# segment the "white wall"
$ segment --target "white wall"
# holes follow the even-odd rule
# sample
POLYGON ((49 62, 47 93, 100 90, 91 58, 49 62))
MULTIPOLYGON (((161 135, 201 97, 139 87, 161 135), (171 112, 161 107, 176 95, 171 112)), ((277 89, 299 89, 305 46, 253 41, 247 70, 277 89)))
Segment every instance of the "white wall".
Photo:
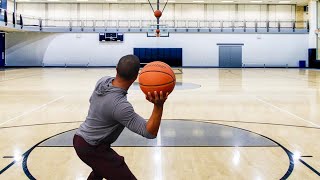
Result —
POLYGON ((45 33, 9 33, 7 34, 6 35, 6 56, 7 60, 5 61, 9 63, 9 65, 20 66, 41 66, 48 46, 53 41, 57 34, 45 33))
POLYGON ((34 3, 28 4, 23 4, 17 3, 17 13, 28 16, 33 16, 38 18, 39 17, 45 18, 45 13, 46 15, 45 8, 45 4, 32 4, 34 3))
POLYGON ((7 9, 9 12, 13 12, 14 10, 14 5, 13 1, 7 1, 7 9))
MULTIPOLYGON (((295 19, 295 5, 269 5, 269 14, 267 11, 267 5, 239 5, 231 4, 233 5, 213 4, 168 4, 163 14, 162 19, 180 20, 178 19, 187 20, 185 19, 201 20, 256 20, 265 21, 269 19, 274 21, 281 20, 286 20, 290 21, 295 19)), ((83 20, 104 19, 110 19, 114 20, 121 19, 135 19, 139 20, 142 19, 146 20, 151 19, 155 19, 149 4, 104 4, 70 3, 66 4, 52 3, 47 3, 48 9, 45 8, 45 3, 40 4, 38 3, 18 3, 17 7, 17 11, 24 15, 30 15, 38 17, 46 17, 56 19, 79 19, 83 20)))
POLYGON ((318 1, 311 0, 309 3, 308 7, 309 11, 309 19, 310 23, 309 28, 310 26, 309 41, 309 48, 317 48, 317 38, 318 38, 315 32, 316 29, 318 29, 317 26, 317 19, 320 17, 317 17, 317 10, 318 12, 317 5, 318 1))
POLYGON ((79 34, 71 33, 51 34, 38 38, 42 33, 34 33, 33 37, 25 33, 25 37, 29 37, 34 40, 25 41, 27 40, 13 42, 15 38, 24 39, 15 35, 17 33, 12 33, 7 35, 7 65, 12 66, 41 65, 42 62, 48 64, 79 63, 86 64, 88 61, 92 66, 96 65, 115 66, 121 56, 133 53, 133 48, 139 47, 141 48, 154 47, 177 48, 183 48, 183 66, 218 66, 218 48, 217 43, 244 43, 243 50, 243 63, 256 63, 278 65, 283 65, 288 64, 293 67, 298 67, 298 60, 307 60, 308 38, 308 34, 235 34, 177 33, 171 33, 169 38, 147 38, 145 33, 126 33, 124 37, 124 42, 115 42, 107 43, 98 41, 98 33, 85 33, 79 34), (30 55, 31 48, 34 53, 30 55), (27 53, 27 58, 24 57, 27 53))

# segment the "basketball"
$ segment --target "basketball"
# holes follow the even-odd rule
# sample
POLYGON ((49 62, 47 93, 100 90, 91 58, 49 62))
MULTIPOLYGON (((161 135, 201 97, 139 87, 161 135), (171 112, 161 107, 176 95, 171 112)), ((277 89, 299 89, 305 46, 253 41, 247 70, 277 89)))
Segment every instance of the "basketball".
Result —
POLYGON ((143 93, 147 95, 149 91, 153 96, 155 90, 159 95, 161 90, 162 91, 164 96, 168 91, 169 95, 173 90, 175 86, 176 80, 175 75, 173 71, 169 65, 160 61, 156 61, 154 62, 148 63, 141 71, 139 77, 139 82, 140 88, 143 92, 143 93))
POLYGON ((155 12, 154 10, 154 15, 156 18, 160 18, 162 16, 162 12, 160 10, 156 10, 155 12))

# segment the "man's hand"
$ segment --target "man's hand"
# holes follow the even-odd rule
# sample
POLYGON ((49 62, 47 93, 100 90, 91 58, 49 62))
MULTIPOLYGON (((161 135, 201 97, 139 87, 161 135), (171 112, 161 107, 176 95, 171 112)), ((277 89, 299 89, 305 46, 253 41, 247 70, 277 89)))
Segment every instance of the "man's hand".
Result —
POLYGON ((158 95, 158 94, 155 90, 154 92, 154 99, 152 96, 150 92, 149 91, 147 96, 146 94, 146 99, 150 102, 157 106, 163 106, 163 105, 167 98, 169 94, 168 91, 165 96, 164 98, 163 93, 164 92, 160 91, 160 95, 158 95))

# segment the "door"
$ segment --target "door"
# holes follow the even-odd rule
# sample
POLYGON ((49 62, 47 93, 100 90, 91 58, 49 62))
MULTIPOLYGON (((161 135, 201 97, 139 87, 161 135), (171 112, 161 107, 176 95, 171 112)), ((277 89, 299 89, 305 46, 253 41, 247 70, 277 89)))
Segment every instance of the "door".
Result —
POLYGON ((0 33, 0 68, 3 68, 5 65, 5 35, 4 33, 0 33))
POLYGON ((242 67, 242 46, 219 46, 219 67, 230 68, 238 68, 242 67))

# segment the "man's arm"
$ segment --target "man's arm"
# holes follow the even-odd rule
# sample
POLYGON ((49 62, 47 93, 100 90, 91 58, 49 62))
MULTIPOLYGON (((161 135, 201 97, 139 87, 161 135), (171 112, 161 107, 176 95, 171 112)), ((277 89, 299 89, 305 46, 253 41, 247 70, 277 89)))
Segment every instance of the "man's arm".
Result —
POLYGON ((162 90, 159 96, 155 90, 154 95, 155 98, 153 98, 150 92, 148 92, 148 96, 146 96, 146 99, 150 102, 154 104, 153 111, 146 126, 147 131, 151 134, 155 136, 157 136, 158 131, 160 126, 163 109, 164 102, 165 102, 168 96, 168 92, 164 98, 162 90))
POLYGON ((126 103, 121 103, 116 106, 113 112, 113 118, 120 123, 126 127, 130 130, 140 135, 149 139, 152 139, 157 137, 153 135, 148 132, 146 127, 147 123, 144 118, 143 118, 136 113, 135 112, 132 106, 129 102, 124 102, 126 103))
POLYGON ((153 103, 154 103, 154 108, 151 116, 148 122, 136 113, 135 112, 132 106, 129 102, 121 103, 116 106, 113 112, 113 118, 120 123, 132 131, 145 137, 149 139, 151 139, 156 138, 158 130, 160 125, 163 108, 163 104, 165 101, 167 97, 167 95, 164 99, 161 92, 159 97, 156 93, 156 98, 152 98, 150 92, 150 97, 146 97, 147 100, 153 103))

